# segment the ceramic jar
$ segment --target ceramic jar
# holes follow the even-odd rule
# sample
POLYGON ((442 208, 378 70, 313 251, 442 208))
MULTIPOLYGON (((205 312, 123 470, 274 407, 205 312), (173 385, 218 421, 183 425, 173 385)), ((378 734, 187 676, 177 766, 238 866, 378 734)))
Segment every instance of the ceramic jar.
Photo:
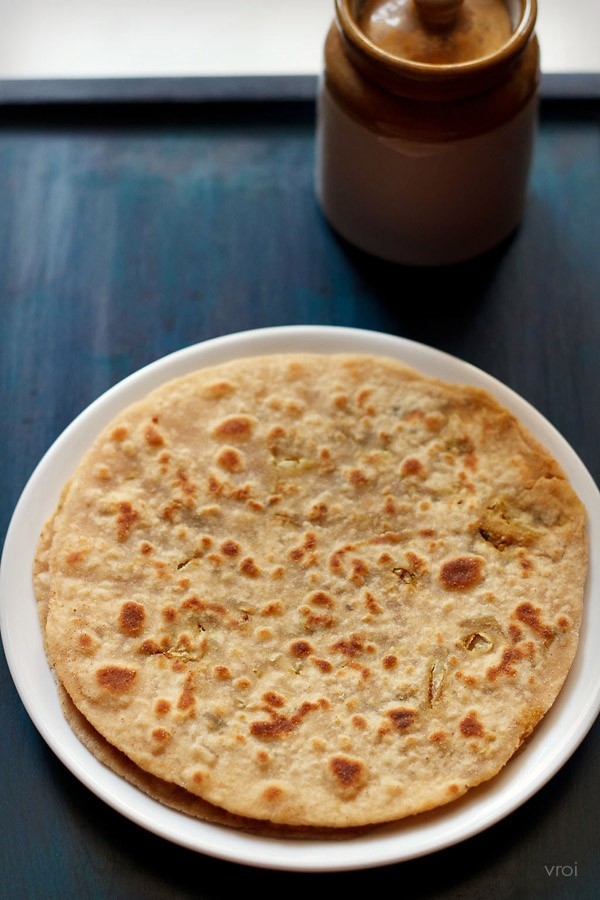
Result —
POLYGON ((324 44, 324 67, 318 91, 316 153, 316 193, 326 219, 341 236, 364 251, 393 262, 414 265, 441 265, 467 260, 497 245, 517 227, 523 214, 537 122, 539 71, 539 47, 535 36, 536 0, 371 0, 335 0, 335 19, 324 44), (501 5, 505 31, 488 40, 493 29, 486 19, 495 3, 501 5), (422 6, 452 7, 446 22, 429 22, 422 6))

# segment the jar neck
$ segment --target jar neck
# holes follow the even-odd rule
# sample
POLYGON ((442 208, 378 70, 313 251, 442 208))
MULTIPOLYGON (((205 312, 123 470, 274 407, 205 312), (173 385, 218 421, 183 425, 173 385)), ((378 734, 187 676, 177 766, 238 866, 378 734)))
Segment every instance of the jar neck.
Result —
POLYGON ((537 93, 540 73, 538 42, 534 35, 521 55, 511 74, 501 84, 477 94, 446 102, 435 100, 409 98, 392 93, 364 75, 353 63, 339 29, 334 22, 330 29, 325 42, 324 55, 324 86, 338 105, 359 124, 383 137, 429 142, 446 142, 472 137, 500 126, 519 113, 537 93))
POLYGON ((361 4, 360 0, 335 0, 336 20, 346 52, 353 65, 366 77, 384 89, 400 96, 418 100, 452 100, 477 94, 494 87, 510 77, 531 39, 534 30, 537 12, 536 0, 517 0, 517 14, 512 34, 507 42, 495 52, 482 58, 455 64, 428 64, 396 56, 376 45, 358 25, 358 14, 361 4))

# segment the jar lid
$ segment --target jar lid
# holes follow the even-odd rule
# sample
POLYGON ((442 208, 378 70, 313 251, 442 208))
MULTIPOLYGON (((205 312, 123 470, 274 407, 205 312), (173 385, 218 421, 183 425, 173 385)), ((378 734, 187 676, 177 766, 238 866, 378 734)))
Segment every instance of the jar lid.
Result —
POLYGON ((484 90, 502 80, 526 46, 533 31, 536 15, 536 0, 336 0, 336 15, 342 33, 356 62, 363 71, 386 88, 402 95, 435 99, 449 99, 484 90))
POLYGON ((513 30, 509 12, 504 0, 367 0, 361 6, 356 22, 367 38, 382 49, 404 59, 436 65, 445 65, 463 63, 483 58, 497 52, 511 37, 513 30))

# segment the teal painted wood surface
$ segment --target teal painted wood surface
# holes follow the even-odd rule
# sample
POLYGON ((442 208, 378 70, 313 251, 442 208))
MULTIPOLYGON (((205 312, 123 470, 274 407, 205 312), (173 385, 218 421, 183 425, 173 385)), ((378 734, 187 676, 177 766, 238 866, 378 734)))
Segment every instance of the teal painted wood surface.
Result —
MULTIPOLYGON (((314 110, 311 102, 209 103, 182 108, 156 107, 3 109, 0 125, 0 536, 4 534, 21 489, 45 450, 79 411, 111 385, 139 367, 180 347, 225 333, 275 324, 318 323, 372 328, 418 340, 460 356, 500 378, 538 407, 568 439, 598 481, 600 466, 600 105, 563 102, 543 106, 528 206, 521 228, 503 246, 470 263, 437 270, 399 268, 367 257, 341 242, 322 219, 313 194, 314 110)), ((434 857, 368 873, 303 876, 247 870, 175 848, 121 818, 81 786, 48 751, 21 707, 3 658, 0 662, 0 898, 228 898, 237 889, 273 895, 295 886, 323 896, 333 891, 395 892, 405 897, 584 898, 595 896, 600 873, 597 847, 600 737, 597 726, 561 773, 525 806, 486 833, 434 857), (550 878, 543 867, 578 862, 577 879, 550 878)))

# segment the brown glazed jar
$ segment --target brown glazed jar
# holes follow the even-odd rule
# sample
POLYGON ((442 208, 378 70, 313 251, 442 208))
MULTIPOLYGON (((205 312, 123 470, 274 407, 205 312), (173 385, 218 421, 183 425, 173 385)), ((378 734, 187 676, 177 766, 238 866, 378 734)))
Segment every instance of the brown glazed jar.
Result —
POLYGON ((325 41, 324 68, 318 91, 316 158, 316 191, 321 208, 333 228, 345 239, 368 253, 398 263, 416 265, 443 265, 470 259, 499 243, 519 225, 525 204, 537 119, 539 75, 539 47, 534 32, 537 0, 335 0, 335 19, 325 41))

